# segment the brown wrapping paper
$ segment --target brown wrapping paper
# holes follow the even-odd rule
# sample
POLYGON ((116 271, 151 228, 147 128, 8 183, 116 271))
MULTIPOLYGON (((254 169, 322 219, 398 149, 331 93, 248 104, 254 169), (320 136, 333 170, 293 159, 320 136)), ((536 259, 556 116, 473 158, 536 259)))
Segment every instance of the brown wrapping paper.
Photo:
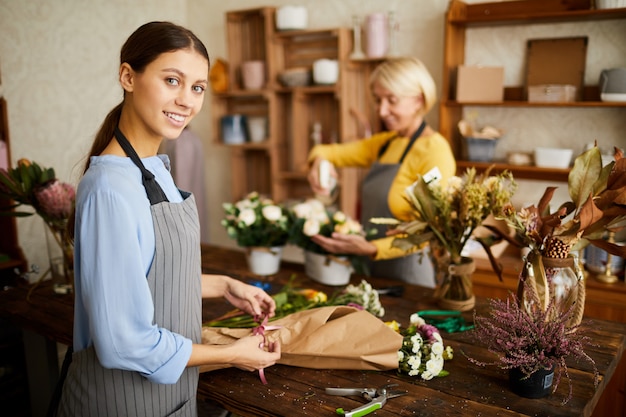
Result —
MULTIPOLYGON (((398 365, 397 352, 401 347, 403 337, 391 329, 380 320, 368 312, 345 306, 335 306, 317 308, 296 313, 269 323, 268 326, 281 326, 276 330, 266 330, 265 334, 268 341, 280 340, 282 353, 279 364, 318 369, 382 370, 397 369, 398 365)), ((220 345, 233 343, 236 339, 250 335, 253 329, 238 329, 202 327, 202 343, 220 345)), ((201 372, 219 369, 228 366, 203 366, 201 372)))

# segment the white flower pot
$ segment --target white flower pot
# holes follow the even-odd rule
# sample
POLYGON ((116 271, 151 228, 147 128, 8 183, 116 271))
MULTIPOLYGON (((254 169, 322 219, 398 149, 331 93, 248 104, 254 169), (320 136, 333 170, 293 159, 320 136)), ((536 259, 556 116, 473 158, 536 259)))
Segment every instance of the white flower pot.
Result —
POLYGON ((350 275, 354 271, 349 261, 346 257, 326 255, 323 255, 308 251, 304 251, 305 257, 305 272, 307 276, 316 281, 323 284, 333 286, 338 286, 347 285, 350 280, 350 275))
POLYGON ((283 248, 282 245, 278 247, 252 247, 246 248, 246 256, 249 267, 252 273, 263 276, 276 274, 279 271, 283 248))

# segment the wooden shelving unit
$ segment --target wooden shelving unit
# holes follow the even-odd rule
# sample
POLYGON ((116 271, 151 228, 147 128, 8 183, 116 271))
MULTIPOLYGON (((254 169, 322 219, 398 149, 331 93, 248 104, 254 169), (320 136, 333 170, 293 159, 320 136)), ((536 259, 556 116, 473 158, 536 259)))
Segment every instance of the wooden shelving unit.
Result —
MULTIPOLYGON (((377 117, 369 105, 368 84, 369 74, 381 60, 349 61, 352 45, 352 31, 346 28, 282 31, 275 30, 275 7, 226 12, 226 29, 228 36, 228 57, 230 84, 228 92, 213 95, 213 124, 216 143, 221 143, 219 123, 221 116, 237 113, 249 116, 266 116, 268 121, 268 140, 260 144, 228 145, 232 151, 233 198, 238 199, 253 190, 272 196, 278 202, 309 197, 312 193, 306 179, 308 153, 312 145, 310 138, 313 124, 321 123, 324 143, 358 140, 359 126, 351 111, 356 111, 366 116, 373 127, 379 125, 377 117), (315 61, 322 58, 338 60, 340 65, 339 81, 334 85, 314 85, 290 88, 282 86, 276 76, 288 68, 311 67, 315 61), (254 59, 264 60, 266 64, 266 85, 261 91, 243 90, 240 73, 241 62, 254 59)), ((359 183, 363 174, 357 169, 343 169, 340 173, 340 205, 342 210, 353 216, 357 215, 359 183)))
POLYGON ((485 164, 462 160, 463 142, 457 126, 463 115, 463 109, 468 106, 483 106, 487 112, 489 107, 512 108, 526 107, 531 108, 545 108, 547 112, 552 108, 607 108, 611 107, 626 108, 626 103, 610 103, 600 101, 598 85, 584 86, 581 101, 570 103, 530 103, 524 99, 523 86, 506 86, 504 94, 504 101, 484 103, 460 103, 456 101, 452 78, 456 68, 465 62, 465 48, 466 30, 477 27, 490 27, 525 24, 531 25, 543 23, 597 21, 608 19, 626 19, 626 8, 597 10, 591 8, 591 0, 527 0, 507 2, 493 2, 473 4, 467 4, 460 0, 451 0, 446 16, 445 29, 444 68, 442 88, 442 99, 440 103, 440 121, 439 130, 443 136, 449 139, 458 161, 458 168, 461 173, 469 166, 475 166, 482 171, 488 166, 493 166, 496 171, 510 170, 516 178, 567 181, 568 170, 539 168, 534 166, 518 166, 500 162, 485 164))
MULTIPOLYGON (((5 216, 0 216, 0 230, 2 230, 2 234, 0 238, 0 254, 4 255, 3 259, 0 259, 0 282, 2 286, 9 285, 16 278, 15 269, 25 272, 27 265, 24 255, 18 243, 17 230, 15 217, 5 216)), ((7 104, 5 99, 0 96, 0 140, 4 141, 7 151, 8 166, 11 166, 10 139, 9 134, 7 104)), ((0 197, 0 207, 6 207, 12 204, 10 200, 0 197)))

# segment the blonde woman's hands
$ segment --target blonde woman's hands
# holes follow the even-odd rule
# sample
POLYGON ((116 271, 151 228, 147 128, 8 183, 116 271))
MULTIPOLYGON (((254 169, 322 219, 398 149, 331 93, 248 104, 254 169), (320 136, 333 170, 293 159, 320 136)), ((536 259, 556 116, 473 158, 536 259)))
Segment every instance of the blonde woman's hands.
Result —
POLYGON ((347 254, 374 257, 377 253, 377 247, 372 243, 366 240, 363 236, 355 234, 349 234, 333 233, 331 237, 327 237, 320 235, 312 236, 312 240, 330 253, 339 254, 347 254))
MULTIPOLYGON (((323 158, 317 157, 313 162, 310 167, 307 177, 309 183, 312 190, 316 195, 329 196, 332 190, 328 188, 322 187, 319 174, 320 170, 320 164, 323 158)), ((335 168, 332 164, 329 164, 330 170, 329 175, 334 178, 338 178, 337 172, 335 168)))

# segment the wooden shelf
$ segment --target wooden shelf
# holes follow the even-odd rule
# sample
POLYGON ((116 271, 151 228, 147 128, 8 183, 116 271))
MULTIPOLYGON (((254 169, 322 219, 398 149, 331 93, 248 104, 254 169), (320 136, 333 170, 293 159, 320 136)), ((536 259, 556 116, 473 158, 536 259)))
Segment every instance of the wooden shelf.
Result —
POLYGON ((549 168, 530 166, 511 165, 504 162, 477 162, 473 161, 457 160, 457 173, 462 174, 468 168, 474 167, 479 172, 483 172, 490 167, 493 173, 499 173, 507 170, 511 172, 514 178, 518 178, 538 180, 547 180, 563 182, 567 183, 570 169, 549 168))
MULTIPOLYGON (((349 141, 359 137, 359 129, 353 111, 365 116, 373 127, 379 124, 376 113, 371 111, 367 97, 369 74, 382 60, 349 61, 352 48, 352 32, 347 28, 277 31, 274 25, 275 7, 226 12, 230 90, 226 93, 214 94, 212 114, 216 142, 220 142, 220 118, 228 113, 268 117, 268 141, 260 144, 230 145, 232 166, 232 199, 239 199, 249 192, 256 191, 270 195, 277 202, 309 197, 313 195, 306 179, 307 157, 312 144, 310 137, 313 125, 318 122, 322 127, 323 143, 349 141), (299 67, 311 68, 317 59, 333 59, 339 61, 339 81, 333 85, 315 85, 287 88, 278 83, 277 75, 284 70, 299 67), (266 64, 266 86, 261 90, 243 90, 240 74, 241 63, 250 59, 264 60, 266 64)), ((343 187, 339 197, 342 210, 352 216, 356 216, 358 190, 361 172, 345 169, 340 172, 343 187)))
MULTIPOLYGON (((554 110, 626 108, 626 102, 604 102, 600 100, 600 93, 597 85, 585 85, 581 91, 582 101, 557 103, 527 102, 525 95, 525 88, 521 86, 508 86, 504 88, 504 100, 497 102, 466 102, 460 103, 455 100, 454 82, 453 78, 457 67, 465 63, 466 33, 468 29, 478 26, 484 27, 555 22, 568 22, 599 21, 607 19, 626 19, 626 8, 597 10, 591 8, 591 0, 527 0, 479 3, 468 4, 460 0, 452 0, 446 13, 442 97, 439 104, 440 114, 439 132, 449 140, 454 153, 457 157, 459 172, 472 165, 481 171, 494 164, 495 171, 510 170, 516 178, 556 181, 567 181, 569 170, 549 169, 530 166, 514 166, 502 162, 488 163, 478 163, 462 160, 464 141, 458 129, 458 122, 464 117, 463 112, 466 107, 472 106, 487 108, 509 109, 520 108, 554 110)), ((532 148, 525 151, 531 152, 532 148)))
POLYGON ((489 26, 500 24, 513 24, 517 23, 532 24, 593 20, 618 19, 626 17, 626 8, 612 9, 591 9, 590 0, 572 0, 566 1, 558 0, 528 1, 505 2, 497 2, 470 4, 455 7, 454 14, 450 15, 449 23, 454 25, 489 26))

